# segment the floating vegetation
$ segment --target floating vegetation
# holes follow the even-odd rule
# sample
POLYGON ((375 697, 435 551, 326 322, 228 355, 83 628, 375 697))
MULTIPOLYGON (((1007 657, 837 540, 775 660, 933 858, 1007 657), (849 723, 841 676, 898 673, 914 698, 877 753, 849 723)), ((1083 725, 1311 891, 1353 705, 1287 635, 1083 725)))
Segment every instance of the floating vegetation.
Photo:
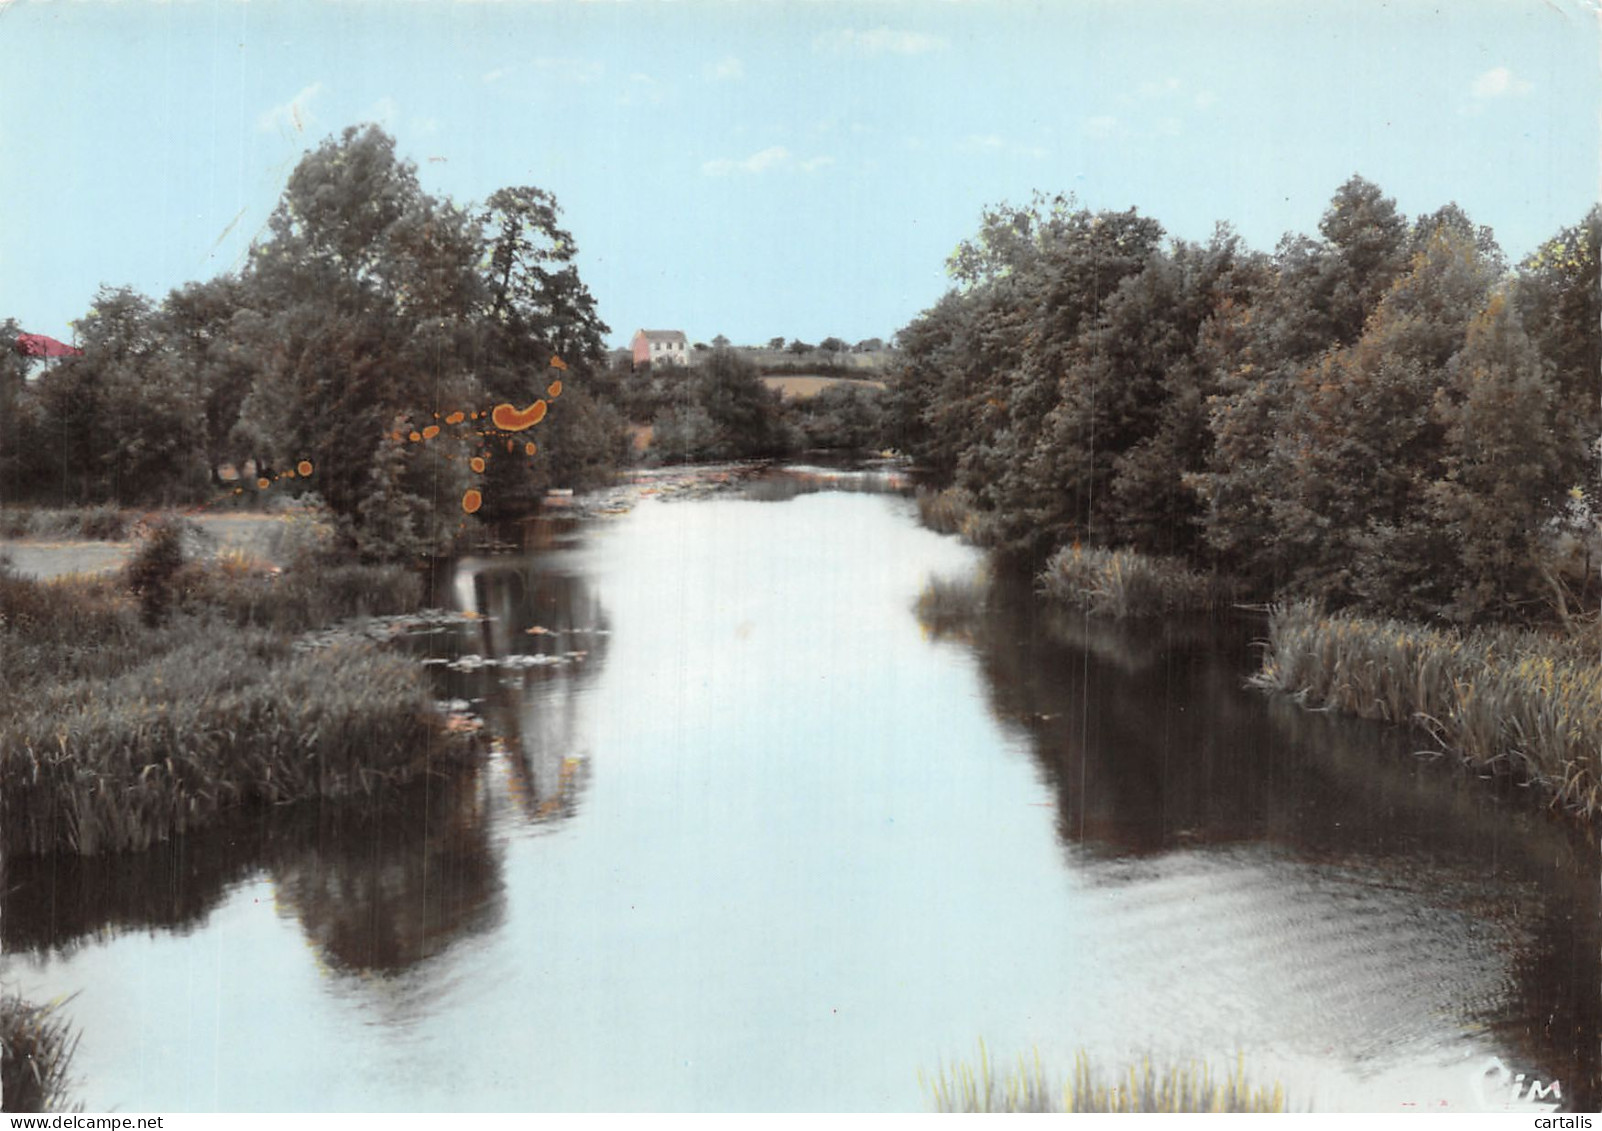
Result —
POLYGON ((1127 550, 1082 549, 1077 544, 1057 551, 1038 578, 1038 587, 1046 597, 1099 615, 1120 618, 1167 615, 1172 613, 1209 611, 1227 605, 1234 598, 1234 587, 1224 578, 1191 569, 1179 559, 1159 558, 1127 550))
POLYGON ((1256 1087, 1247 1081, 1242 1060, 1233 1072, 1216 1075, 1208 1064, 1158 1067, 1149 1059, 1106 1076, 1095 1068, 1083 1051, 1076 1055, 1073 1072, 1065 1082, 1055 1083, 1043 1069, 1037 1052, 1031 1060, 1020 1057, 1014 1067, 999 1075, 981 1041, 977 1067, 963 1062, 941 1067, 934 1079, 919 1078, 937 1111, 965 1113, 993 1112, 1130 1113, 1273 1113, 1287 1110, 1282 1086, 1256 1087))
POLYGON ((1526 630, 1484 629, 1466 633, 1344 614, 1325 615, 1309 603, 1276 608, 1270 620, 1268 649, 1254 685, 1291 694, 1303 705, 1424 727, 1440 747, 1494 773, 1506 773, 1544 792, 1555 805, 1595 819, 1602 812, 1602 661, 1593 642, 1580 637, 1561 638, 1526 630))
POLYGON ((58 1013, 61 1003, 37 1007, 9 994, 0 998, 0 1096, 4 1112, 36 1113, 69 1110, 67 1074, 79 1040, 71 1027, 58 1013))

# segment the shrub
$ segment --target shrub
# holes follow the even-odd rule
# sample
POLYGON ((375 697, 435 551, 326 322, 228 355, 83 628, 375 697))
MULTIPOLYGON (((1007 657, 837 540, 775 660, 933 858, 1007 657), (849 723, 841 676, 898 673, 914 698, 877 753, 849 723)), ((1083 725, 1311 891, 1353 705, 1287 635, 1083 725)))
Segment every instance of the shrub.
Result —
POLYGON ((187 560, 184 543, 188 525, 181 520, 169 518, 154 524, 125 567, 125 575, 129 588, 139 600, 142 613, 147 624, 158 624, 166 615, 174 596, 174 581, 187 560))

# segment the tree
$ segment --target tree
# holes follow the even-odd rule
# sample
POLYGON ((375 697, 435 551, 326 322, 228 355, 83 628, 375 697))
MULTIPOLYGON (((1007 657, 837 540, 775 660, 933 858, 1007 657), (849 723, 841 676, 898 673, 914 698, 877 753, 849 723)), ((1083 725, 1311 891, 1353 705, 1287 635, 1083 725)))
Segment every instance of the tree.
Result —
POLYGON ((782 350, 785 346, 785 339, 781 336, 772 338, 768 341, 767 348, 774 350, 782 350))
POLYGON ((799 339, 792 339, 786 349, 791 353, 799 356, 811 352, 815 347, 799 339))
POLYGON ((533 186, 500 189, 487 200, 481 218, 489 248, 490 315, 510 328, 514 336, 538 342, 571 364, 583 363, 586 368, 599 367, 605 359, 604 339, 610 328, 598 318, 595 300, 581 279, 574 261, 578 250, 572 234, 558 225, 560 210, 553 195, 533 186))
POLYGON ((720 333, 712 341, 712 347, 716 349, 725 349, 730 348, 731 344, 730 339, 720 333))
POLYGON ((763 383, 754 365, 730 350, 717 350, 684 382, 678 403, 655 419, 653 426, 653 447, 678 459, 706 458, 721 459, 779 455, 793 447, 795 437, 787 426, 779 394, 763 383))
POLYGON ((1441 473, 1428 490, 1432 518, 1446 531, 1456 557, 1448 574, 1454 587, 1446 611, 1458 620, 1528 618, 1535 607, 1553 593, 1542 543, 1542 525, 1555 514, 1563 497, 1561 474, 1563 431, 1557 428, 1557 393, 1506 295, 1497 293, 1470 326, 1449 385, 1438 391, 1432 411, 1445 430, 1441 473))

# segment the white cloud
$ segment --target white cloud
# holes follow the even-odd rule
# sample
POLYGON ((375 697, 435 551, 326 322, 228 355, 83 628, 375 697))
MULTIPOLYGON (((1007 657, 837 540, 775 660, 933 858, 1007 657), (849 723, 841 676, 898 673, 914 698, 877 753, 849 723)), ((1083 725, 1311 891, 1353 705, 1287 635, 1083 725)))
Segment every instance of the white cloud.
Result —
POLYGON ((944 38, 923 33, 896 30, 883 26, 869 30, 843 29, 818 36, 813 42, 816 49, 835 54, 869 57, 887 54, 914 55, 944 50, 950 45, 944 38))
POLYGON ((1119 121, 1115 116, 1107 115, 1099 115, 1085 119, 1083 123, 1084 132, 1093 137, 1108 137, 1118 129, 1119 121))
POLYGON ((960 148, 967 151, 994 151, 1002 149, 1005 143, 999 136, 991 134, 989 135, 970 135, 961 143, 960 148))
POLYGON ((703 69, 703 76, 711 81, 733 81, 742 79, 745 73, 743 64, 741 60, 732 56, 727 56, 714 63, 709 65, 703 69))
POLYGON ((1487 99, 1508 96, 1520 96, 1528 94, 1533 88, 1532 83, 1517 76, 1507 66, 1498 66, 1478 75, 1472 83, 1472 92, 1475 98, 1487 99))
POLYGON ((769 172, 789 170, 812 173, 835 164, 836 159, 830 155, 820 155, 800 161, 784 146, 771 146, 742 159, 721 158, 707 161, 702 164, 701 170, 704 175, 718 177, 739 173, 757 175, 769 172))
POLYGON ((286 131, 305 133, 316 121, 309 106, 324 88, 319 80, 307 86, 286 102, 264 112, 258 119, 258 129, 263 132, 286 131))
POLYGON ((505 76, 506 72, 503 68, 497 68, 485 73, 482 77, 482 81, 486 84, 492 84, 498 81, 505 76))
POLYGON ((1194 95, 1192 101, 1196 108, 1203 110, 1209 109, 1219 101, 1218 96, 1213 92, 1209 90, 1203 90, 1194 95))

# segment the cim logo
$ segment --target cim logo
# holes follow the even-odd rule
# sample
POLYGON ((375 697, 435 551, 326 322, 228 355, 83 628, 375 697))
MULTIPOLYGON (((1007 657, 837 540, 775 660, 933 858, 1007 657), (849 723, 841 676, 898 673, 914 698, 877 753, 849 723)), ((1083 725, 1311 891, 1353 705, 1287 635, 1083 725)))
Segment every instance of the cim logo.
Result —
POLYGON ((1535 1105, 1548 1110, 1555 1109, 1562 1100, 1561 1082, 1554 1080, 1549 1085, 1522 1073, 1515 1073, 1498 1057, 1494 1057, 1485 1063, 1475 1077, 1475 1087, 1482 1106, 1488 1109, 1535 1105))

